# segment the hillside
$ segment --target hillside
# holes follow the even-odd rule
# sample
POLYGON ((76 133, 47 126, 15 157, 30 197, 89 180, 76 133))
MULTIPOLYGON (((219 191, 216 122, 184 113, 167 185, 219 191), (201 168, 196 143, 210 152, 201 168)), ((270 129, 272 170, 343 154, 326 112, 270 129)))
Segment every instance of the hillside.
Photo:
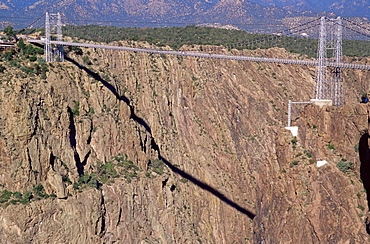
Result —
MULTIPOLYGON (((63 28, 63 33, 68 36, 74 38, 97 42, 103 42, 107 43, 122 40, 147 42, 147 44, 163 47, 168 46, 175 50, 183 50, 192 45, 205 45, 218 46, 218 48, 236 49, 240 50, 247 49, 254 50, 259 49, 266 49, 272 46, 282 48, 293 53, 308 57, 317 57, 317 46, 318 40, 314 39, 298 37, 260 34, 254 34, 239 30, 231 30, 216 28, 195 26, 163 28, 129 28, 107 27, 95 25, 89 25, 87 26, 67 26, 63 28)), ((343 55, 350 57, 365 57, 370 55, 369 51, 365 48, 370 42, 366 41, 343 39, 343 55)), ((38 32, 38 28, 34 30, 24 30, 25 34, 34 31, 38 32)), ((205 46, 203 50, 208 49, 205 46)))
MULTIPOLYGON (((1 63, 0 152, 0 219, 0 242, 8 243, 273 243, 277 240, 286 243, 366 243, 368 239, 365 226, 368 208, 367 196, 361 181, 366 184, 364 166, 368 165, 368 151, 367 138, 369 105, 357 103, 362 93, 369 90, 368 82, 370 73, 361 71, 345 72, 346 106, 338 107, 295 106, 293 124, 300 126, 300 134, 296 139, 285 129, 287 100, 307 101, 312 93, 314 68, 309 67, 168 56, 93 49, 70 50, 67 62, 44 64, 41 59, 26 58, 24 53, 7 54, 1 63), (316 167, 316 160, 326 159, 328 164, 320 168, 316 167)), ((246 55, 266 55, 271 51, 278 57, 293 56, 282 49, 277 48, 266 50, 241 50, 246 55)))

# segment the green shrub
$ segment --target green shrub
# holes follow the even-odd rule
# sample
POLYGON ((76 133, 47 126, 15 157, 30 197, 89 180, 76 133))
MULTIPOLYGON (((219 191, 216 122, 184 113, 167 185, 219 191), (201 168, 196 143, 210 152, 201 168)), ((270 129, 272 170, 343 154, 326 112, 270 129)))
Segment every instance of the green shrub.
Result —
POLYGON ((37 60, 38 64, 41 65, 45 65, 46 63, 45 59, 44 59, 40 57, 38 57, 37 60))
POLYGON ((294 156, 294 157, 298 157, 302 156, 302 153, 299 153, 294 156))
POLYGON ((180 179, 180 182, 185 183, 189 182, 188 181, 188 179, 184 178, 180 179))
POLYGON ((66 176, 62 176, 62 181, 70 185, 71 183, 72 185, 72 181, 66 176))
POLYGON ((124 177, 127 181, 127 183, 131 183, 132 180, 130 176, 126 175, 124 175, 124 177))
POLYGON ((165 165, 163 161, 159 159, 155 159, 150 161, 149 165, 152 169, 152 171, 160 175, 162 175, 164 172, 164 165, 165 165))
POLYGON ((35 185, 34 190, 35 192, 39 192, 44 190, 44 187, 40 184, 36 186, 35 185))
POLYGON ((342 159, 336 164, 338 165, 336 165, 338 169, 345 173, 350 171, 354 169, 354 163, 349 161, 344 160, 346 159, 342 159))
POLYGON ((10 203, 14 205, 18 203, 19 202, 21 201, 16 199, 11 199, 13 200, 10 200, 10 203))
POLYGON ((306 150, 304 152, 308 158, 312 158, 312 153, 311 153, 306 150))
POLYGON ((294 137, 291 141, 291 142, 293 145, 297 145, 298 140, 297 137, 294 137))
POLYGON ((76 190, 80 189, 79 188, 79 184, 76 182, 73 183, 73 188, 76 190))
POLYGON ((19 67, 21 71, 25 72, 26 73, 33 73, 33 69, 29 67, 24 66, 20 66, 22 67, 19 67))
POLYGON ((335 150, 335 149, 334 145, 329 143, 328 146, 327 144, 328 149, 335 150))
POLYGON ((32 193, 29 191, 27 191, 23 194, 23 198, 19 201, 22 203, 26 203, 30 202, 30 200, 32 197, 32 193))
POLYGON ((358 204, 357 208, 358 208, 362 211, 366 210, 365 209, 365 207, 360 204, 358 204))
POLYGON ((36 61, 37 59, 38 58, 34 56, 30 56, 28 59, 32 62, 36 61))
POLYGON ((44 187, 40 184, 36 186, 35 185, 34 190, 35 194, 39 196, 40 197, 44 198, 48 198, 50 196, 44 192, 44 187))
POLYGON ((74 51, 76 55, 82 55, 83 53, 82 49, 80 47, 72 46, 73 47, 68 47, 72 50, 70 51, 74 51))
POLYGON ((104 164, 103 165, 100 161, 98 164, 98 175, 101 176, 107 176, 109 178, 118 178, 119 176, 119 175, 116 170, 114 165, 113 162, 109 161, 104 164))
POLYGON ((298 165, 299 161, 293 161, 290 163, 290 167, 294 167, 294 166, 298 165))
POLYGON ((15 198, 22 199, 22 194, 19 192, 14 192, 13 195, 15 198))
POLYGON ((4 189, 1 193, 0 198, 0 203, 4 203, 8 201, 12 195, 12 192, 5 190, 4 189))
POLYGON ((79 115, 79 101, 74 101, 74 106, 72 110, 72 114, 77 115, 79 115))
POLYGON ((20 63, 14 60, 10 60, 12 61, 9 61, 9 64, 12 66, 19 68, 21 68, 21 67, 20 63))
POLYGON ((138 175, 137 171, 141 169, 137 166, 131 161, 127 159, 127 155, 119 155, 112 157, 113 161, 108 161, 105 163, 101 162, 97 162, 96 171, 90 175, 86 174, 79 177, 78 182, 73 183, 73 188, 81 192, 84 187, 88 187, 99 188, 103 184, 109 184, 114 182, 113 178, 119 178, 120 176, 124 178, 129 182, 131 182, 132 178, 138 178, 138 175), (117 167, 122 168, 118 171, 117 167))
POLYGON ((3 73, 6 69, 3 65, 0 64, 0 73, 3 73))
POLYGON ((13 55, 12 52, 5 52, 3 56, 6 61, 11 61, 13 59, 13 55))
POLYGON ((89 187, 90 185, 90 187, 98 189, 99 187, 99 182, 97 176, 95 174, 91 174, 90 177, 89 181, 87 183, 89 187))
POLYGON ((91 65, 92 63, 89 58, 88 56, 83 56, 83 62, 87 65, 91 65))
POLYGON ((114 156, 113 159, 117 161, 117 166, 125 168, 127 170, 132 170, 136 171, 139 170, 139 167, 135 165, 132 161, 127 159, 127 155, 121 156, 123 155, 117 155, 119 156, 114 156))
POLYGON ((84 175, 83 175, 79 177, 78 182, 80 184, 84 184, 88 183, 91 177, 89 176, 91 175, 86 175, 88 174, 84 175))
POLYGON ((95 174, 87 175, 87 174, 79 177, 78 183, 74 183, 73 186, 74 189, 80 189, 80 186, 84 185, 84 184, 90 187, 99 189, 99 182, 98 178, 95 174))

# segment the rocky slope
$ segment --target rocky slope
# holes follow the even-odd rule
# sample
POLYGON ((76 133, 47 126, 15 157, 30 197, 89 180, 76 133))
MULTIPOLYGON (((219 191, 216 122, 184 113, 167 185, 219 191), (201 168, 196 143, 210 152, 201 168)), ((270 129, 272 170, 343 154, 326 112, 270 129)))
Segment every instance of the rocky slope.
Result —
MULTIPOLYGON (((86 49, 81 56, 71 51, 67 62, 49 64, 46 77, 27 74, 7 64, 1 79, 0 136, 0 181, 1 199, 5 199, 4 193, 11 192, 9 200, 3 202, 0 211, 0 239, 3 243, 364 243, 368 241, 365 224, 368 207, 364 188, 368 150, 367 137, 369 107, 365 104, 358 104, 358 98, 368 87, 369 73, 362 71, 347 71, 346 76, 347 105, 342 107, 294 106, 294 123, 300 127, 299 137, 295 138, 285 129, 287 100, 309 100, 312 93, 314 68, 308 67, 168 56, 86 49), (315 164, 318 159, 328 160, 328 164, 319 168, 315 164), (340 160, 344 166, 335 167, 340 160)), ((243 51, 252 56, 259 52, 274 52, 276 57, 291 55, 280 49, 243 51)))

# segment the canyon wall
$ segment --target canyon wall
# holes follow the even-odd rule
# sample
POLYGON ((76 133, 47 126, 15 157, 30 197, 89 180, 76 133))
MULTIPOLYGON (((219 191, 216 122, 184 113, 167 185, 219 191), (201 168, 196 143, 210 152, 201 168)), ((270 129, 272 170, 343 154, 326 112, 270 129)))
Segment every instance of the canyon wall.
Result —
MULTIPOLYGON (((313 94, 315 67, 181 57, 91 49, 84 49, 82 56, 70 51, 66 63, 49 63, 46 77, 27 74, 7 64, 1 78, 0 135, 0 187, 2 203, 0 210, 0 242, 5 243, 364 243, 368 241, 366 230, 367 196, 364 190, 368 149, 367 137, 369 108, 367 104, 358 104, 361 93, 370 89, 368 82, 370 75, 368 71, 345 71, 346 106, 318 108, 314 105, 295 105, 293 109, 293 125, 299 126, 299 135, 295 138, 284 128, 287 124, 287 100, 308 101, 313 94), (316 167, 317 160, 326 160, 328 164, 316 167)), ((271 52, 277 57, 292 55, 279 48, 269 50, 243 51, 245 55, 261 55, 271 52)))

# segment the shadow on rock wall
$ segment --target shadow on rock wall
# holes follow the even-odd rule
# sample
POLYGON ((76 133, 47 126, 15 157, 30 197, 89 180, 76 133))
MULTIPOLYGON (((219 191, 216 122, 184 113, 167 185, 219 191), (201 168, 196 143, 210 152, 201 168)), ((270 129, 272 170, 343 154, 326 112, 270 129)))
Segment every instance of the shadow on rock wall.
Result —
MULTIPOLYGON (((145 122, 145 120, 139 117, 135 113, 135 109, 128 98, 119 94, 115 88, 105 80, 97 73, 96 73, 84 66, 79 64, 78 62, 70 58, 65 57, 65 59, 78 67, 82 70, 86 72, 95 79, 100 82, 115 95, 117 99, 124 102, 129 106, 130 110, 130 118, 143 127, 152 137, 151 142, 152 149, 158 152, 158 159, 162 160, 173 172, 188 180, 197 186, 213 195, 218 198, 223 202, 232 207, 236 210, 244 214, 251 219, 254 219, 255 214, 246 209, 234 202, 223 194, 211 186, 203 182, 182 170, 173 165, 170 161, 161 156, 160 150, 152 135, 151 127, 145 122)), ((81 170, 82 175, 84 170, 81 170)))
MULTIPOLYGON (((367 194, 368 209, 370 209, 370 158, 369 139, 369 135, 370 134, 366 133, 361 136, 359 143, 359 156, 361 164, 360 167, 360 177, 362 181, 367 194)), ((366 230, 369 235, 370 233, 370 221, 369 216, 366 221, 366 230)))

